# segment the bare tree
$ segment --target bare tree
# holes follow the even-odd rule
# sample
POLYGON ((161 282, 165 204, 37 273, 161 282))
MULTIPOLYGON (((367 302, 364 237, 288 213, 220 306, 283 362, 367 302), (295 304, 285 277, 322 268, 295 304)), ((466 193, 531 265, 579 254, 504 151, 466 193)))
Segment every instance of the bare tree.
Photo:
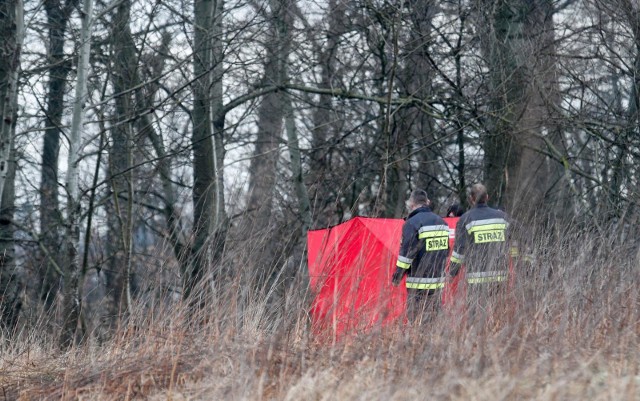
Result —
POLYGON ((69 149, 67 173, 67 179, 65 187, 67 194, 67 210, 65 240, 63 249, 66 259, 63 286, 63 323, 60 341, 61 347, 68 347, 74 343, 81 310, 81 300, 79 296, 80 279, 81 275, 78 250, 80 238, 80 202, 79 181, 80 144, 84 115, 84 109, 87 93, 87 78, 91 40, 91 31, 93 20, 93 0, 83 0, 82 23, 80 39, 80 49, 77 67, 77 75, 71 128, 69 138, 69 149))
POLYGON ((59 182, 58 178, 60 141, 62 129, 62 118, 64 114, 64 98, 67 86, 67 77, 71 68, 71 61, 65 53, 64 48, 68 22, 72 12, 77 5, 77 0, 71 0, 64 2, 57 0, 49 0, 44 2, 44 7, 47 15, 48 31, 48 51, 49 61, 47 91, 47 108, 45 118, 45 128, 42 155, 42 164, 40 190, 40 229, 42 244, 49 253, 42 256, 43 261, 38 271, 38 289, 39 295, 47 311, 51 308, 57 292, 60 278, 49 258, 55 258, 55 262, 60 266, 61 261, 54 250, 59 249, 61 243, 60 239, 62 234, 60 230, 63 220, 59 204, 59 182))
POLYGON ((194 21, 193 60, 194 72, 193 91, 194 103, 191 115, 193 125, 192 136, 194 182, 193 187, 193 240, 190 265, 184 275, 184 297, 189 298, 198 284, 202 282, 210 267, 219 261, 226 237, 227 218, 225 209, 223 164, 224 156, 223 134, 225 114, 222 95, 223 57, 222 29, 224 5, 222 0, 211 1, 194 0, 194 21))
POLYGON ((133 89, 137 85, 138 67, 139 63, 136 54, 136 47, 131 34, 130 24, 131 2, 126 0, 119 3, 113 21, 113 29, 111 34, 113 53, 113 83, 115 107, 115 114, 111 134, 111 145, 109 149, 109 178, 112 194, 111 207, 114 213, 109 213, 108 253, 110 257, 108 267, 105 271, 108 300, 107 314, 113 319, 128 312, 131 304, 132 255, 133 249, 133 209, 134 195, 133 191, 134 181, 132 165, 134 142, 134 118, 136 111, 133 89))

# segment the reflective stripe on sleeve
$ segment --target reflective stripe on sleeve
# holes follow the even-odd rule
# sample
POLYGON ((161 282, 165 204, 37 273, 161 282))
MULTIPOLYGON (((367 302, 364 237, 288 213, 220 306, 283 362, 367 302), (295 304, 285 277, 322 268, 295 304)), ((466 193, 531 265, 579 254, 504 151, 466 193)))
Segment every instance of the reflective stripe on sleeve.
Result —
POLYGON ((403 269, 408 269, 410 268, 413 261, 413 259, 406 257, 402 256, 398 256, 396 266, 403 269))
POLYGON ((431 278, 427 278, 407 277, 406 284, 406 288, 411 289, 420 289, 424 290, 429 289, 436 289, 443 288, 445 279, 443 277, 431 278))
POLYGON ((464 255, 461 254, 455 251, 453 251, 451 255, 451 263, 462 264, 464 261, 464 255))

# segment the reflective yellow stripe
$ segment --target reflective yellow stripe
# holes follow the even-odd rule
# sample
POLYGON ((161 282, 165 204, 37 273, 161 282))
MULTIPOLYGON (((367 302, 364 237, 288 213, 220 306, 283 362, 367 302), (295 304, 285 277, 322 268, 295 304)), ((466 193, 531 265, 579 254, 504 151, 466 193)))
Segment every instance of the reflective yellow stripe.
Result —
POLYGON ((396 264, 397 267, 404 269, 409 269, 411 266, 411 264, 409 263, 402 262, 398 260, 396 264))
POLYGON ((512 246, 511 248, 510 246, 510 256, 515 257, 519 256, 519 249, 516 247, 512 246))
POLYGON ((508 225, 508 222, 503 218, 492 218, 490 219, 486 219, 476 220, 471 222, 464 227, 468 230, 475 226, 485 226, 493 224, 504 224, 508 225))
POLYGON ((423 290, 430 289, 437 289, 442 288, 444 287, 444 283, 414 283, 406 282, 406 288, 411 289, 419 289, 423 290))
POLYGON ((461 264, 463 263, 463 259, 461 259, 453 255, 452 255, 450 260, 451 262, 452 263, 461 264))
POLYGON ((491 282, 499 282, 504 281, 506 280, 506 276, 502 275, 503 276, 486 277, 468 278, 467 281, 470 284, 486 283, 491 282))
POLYGON ((449 231, 447 230, 439 230, 435 231, 427 231, 419 233, 418 238, 421 239, 435 237, 448 237, 449 235, 449 231))
POLYGON ((473 226, 468 229, 468 233, 471 234, 477 231, 496 230, 506 230, 506 228, 507 224, 503 223, 497 223, 499 224, 495 224, 475 225, 473 226))

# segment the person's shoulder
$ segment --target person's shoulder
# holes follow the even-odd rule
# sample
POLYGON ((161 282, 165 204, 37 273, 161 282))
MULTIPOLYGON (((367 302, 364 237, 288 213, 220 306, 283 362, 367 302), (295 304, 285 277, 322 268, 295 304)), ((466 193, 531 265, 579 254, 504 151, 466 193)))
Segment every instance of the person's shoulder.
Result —
POLYGON ((435 223, 442 225, 446 225, 447 224, 444 218, 433 212, 431 212, 431 216, 435 223))
POLYGON ((505 219, 507 218, 507 214, 506 211, 503 210, 498 208, 495 208, 493 209, 495 214, 505 219))
POLYGON ((432 223, 443 225, 447 224, 443 218, 433 211, 429 209, 430 210, 425 210, 419 214, 423 216, 421 217, 430 223, 428 224, 434 224, 432 223))
POLYGON ((499 207, 495 207, 487 206, 487 208, 490 212, 490 213, 495 215, 497 217, 507 218, 507 214, 503 209, 499 207))
POLYGON ((406 227, 411 227, 416 228, 417 225, 417 221, 421 218, 419 217, 420 213, 416 213, 416 214, 411 215, 406 218, 403 226, 406 227))
POLYGON ((457 224, 460 225, 465 225, 467 221, 469 221, 473 213, 473 209, 470 209, 464 213, 460 216, 457 224))

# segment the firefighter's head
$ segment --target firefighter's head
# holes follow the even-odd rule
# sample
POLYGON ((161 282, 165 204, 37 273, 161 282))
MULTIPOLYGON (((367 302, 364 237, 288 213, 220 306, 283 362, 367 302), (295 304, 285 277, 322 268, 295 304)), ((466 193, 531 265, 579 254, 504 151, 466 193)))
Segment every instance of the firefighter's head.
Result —
POLYGON ((418 208, 423 206, 427 206, 430 204, 430 200, 428 198, 426 191, 419 189, 415 189, 417 190, 412 191, 411 195, 407 203, 407 206, 410 212, 418 208))
POLYGON ((472 186, 469 192, 469 203, 473 205, 480 204, 486 204, 489 198, 486 187, 482 184, 478 183, 472 186))

